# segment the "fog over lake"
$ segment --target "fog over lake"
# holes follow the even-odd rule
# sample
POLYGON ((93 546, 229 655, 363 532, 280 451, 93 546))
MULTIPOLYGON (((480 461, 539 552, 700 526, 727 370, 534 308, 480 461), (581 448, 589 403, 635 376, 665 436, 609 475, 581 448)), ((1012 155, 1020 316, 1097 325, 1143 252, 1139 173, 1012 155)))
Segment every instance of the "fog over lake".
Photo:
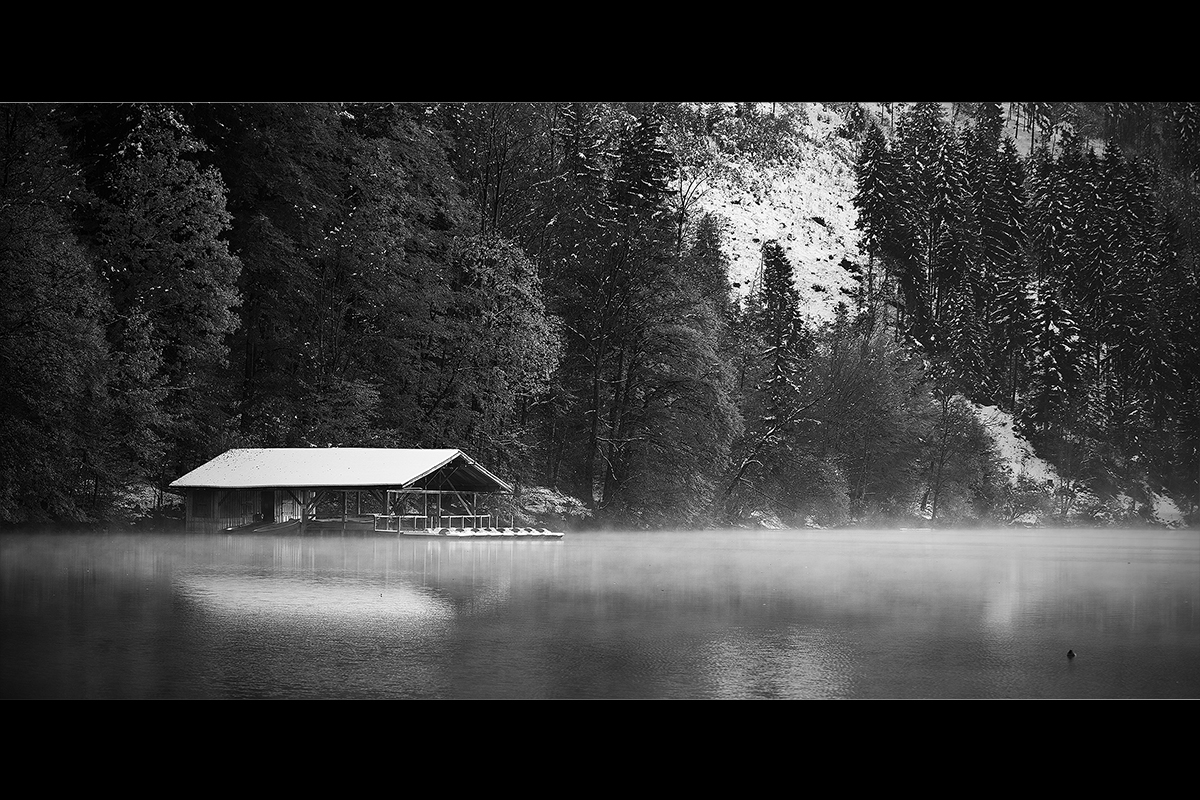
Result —
POLYGON ((1200 535, 1190 530, 1071 530, 766 530, 569 533, 563 540, 456 540, 363 534, 291 536, 37 533, 0 534, 0 694, 5 698, 507 698, 736 699, 749 698, 1200 698, 1200 535))

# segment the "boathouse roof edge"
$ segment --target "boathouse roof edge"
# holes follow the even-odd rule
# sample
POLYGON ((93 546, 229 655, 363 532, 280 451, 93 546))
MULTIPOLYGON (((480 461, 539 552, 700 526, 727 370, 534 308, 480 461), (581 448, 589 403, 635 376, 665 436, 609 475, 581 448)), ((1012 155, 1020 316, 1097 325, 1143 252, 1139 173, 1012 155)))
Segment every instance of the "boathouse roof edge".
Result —
POLYGON ((337 489, 341 488, 408 487, 448 467, 471 485, 459 487, 469 491, 490 492, 512 492, 512 487, 459 449, 349 448, 239 448, 230 450, 189 472, 170 484, 172 488, 250 489, 280 487, 337 489))

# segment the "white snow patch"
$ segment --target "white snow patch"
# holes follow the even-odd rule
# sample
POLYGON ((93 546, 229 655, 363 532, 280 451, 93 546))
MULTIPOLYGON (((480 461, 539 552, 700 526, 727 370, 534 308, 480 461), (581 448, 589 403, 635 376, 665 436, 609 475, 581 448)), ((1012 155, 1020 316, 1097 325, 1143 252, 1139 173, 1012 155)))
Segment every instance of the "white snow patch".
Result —
POLYGON ((724 244, 730 263, 730 280, 738 285, 737 291, 742 297, 752 290, 760 267, 762 243, 776 239, 792 264, 804 314, 815 323, 831 320, 839 301, 852 307, 853 299, 839 289, 854 290, 858 286, 849 273, 839 265, 843 258, 860 263, 859 234, 855 227, 857 212, 851 201, 856 191, 853 154, 850 142, 835 133, 842 124, 840 116, 817 102, 805 104, 808 124, 796 133, 800 155, 793 162, 764 168, 740 161, 730 164, 732 174, 709 177, 697 202, 696 219, 708 211, 724 220, 724 244))
POLYGON ((1034 454, 1032 446, 1015 431, 1013 415, 994 406, 981 406, 971 403, 978 417, 988 431, 996 447, 1008 468, 1010 484, 1015 485, 1021 475, 1041 484, 1052 482, 1057 486, 1061 481, 1053 465, 1034 454))
POLYGON ((1184 522, 1184 515, 1172 498, 1151 491, 1152 504, 1154 516, 1161 522, 1169 526, 1181 526, 1184 522))
MULTIPOLYGON (((850 273, 839 266, 843 258, 861 264, 866 258, 859 245, 860 233, 856 228, 857 212, 852 202, 857 190, 854 172, 856 155, 855 146, 837 133, 845 122, 839 113, 819 102, 800 103, 803 121, 795 131, 798 155, 787 163, 763 168, 739 159, 725 163, 725 171, 704 178, 694 211, 696 220, 707 211, 723 218, 725 249, 730 261, 730 279, 743 297, 752 290, 760 265, 762 244, 777 239, 792 264, 804 314, 815 324, 830 320, 839 301, 853 308, 853 298, 839 290, 853 291, 859 287, 850 273)), ((879 103, 859 103, 867 114, 872 115, 890 129, 893 118, 897 120, 912 103, 895 103, 892 115, 879 103)), ((952 103, 944 103, 946 123, 966 124, 953 118, 952 103)), ((758 103, 760 113, 771 113, 773 103, 758 103)), ((1006 104, 1006 124, 1012 128, 1011 104, 1006 104)), ((1020 149, 1022 139, 1019 134, 1015 139, 1020 149)), ((1029 134, 1023 134, 1027 151, 1029 134)))

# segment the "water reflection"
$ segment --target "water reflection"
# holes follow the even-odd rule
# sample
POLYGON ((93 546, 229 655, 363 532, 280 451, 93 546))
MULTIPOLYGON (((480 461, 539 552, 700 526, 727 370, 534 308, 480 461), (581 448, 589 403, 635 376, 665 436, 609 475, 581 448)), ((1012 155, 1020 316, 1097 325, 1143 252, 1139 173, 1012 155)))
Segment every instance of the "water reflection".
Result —
POLYGON ((3 697, 710 698, 997 697, 1200 697, 1195 665, 1200 658, 1200 536, 1190 531, 718 531, 576 534, 561 540, 441 540, 382 536, 0 535, 0 601, 4 650, 0 678, 3 697))
POLYGON ((708 679, 701 695, 716 698, 761 698, 820 697, 840 698, 853 696, 853 677, 855 673, 852 650, 847 641, 836 633, 816 628, 791 626, 783 629, 754 632, 737 627, 714 640, 706 649, 703 674, 708 679))

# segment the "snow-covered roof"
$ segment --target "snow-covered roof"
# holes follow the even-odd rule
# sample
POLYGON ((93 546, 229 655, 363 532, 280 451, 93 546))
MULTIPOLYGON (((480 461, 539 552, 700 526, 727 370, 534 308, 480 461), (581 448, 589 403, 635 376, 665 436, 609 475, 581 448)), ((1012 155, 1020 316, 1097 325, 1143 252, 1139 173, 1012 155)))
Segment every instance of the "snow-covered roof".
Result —
POLYGON ((511 487, 458 449, 310 448, 248 448, 230 450, 186 474, 169 485, 175 488, 325 488, 406 487, 444 468, 454 488, 463 491, 511 491, 511 487))

